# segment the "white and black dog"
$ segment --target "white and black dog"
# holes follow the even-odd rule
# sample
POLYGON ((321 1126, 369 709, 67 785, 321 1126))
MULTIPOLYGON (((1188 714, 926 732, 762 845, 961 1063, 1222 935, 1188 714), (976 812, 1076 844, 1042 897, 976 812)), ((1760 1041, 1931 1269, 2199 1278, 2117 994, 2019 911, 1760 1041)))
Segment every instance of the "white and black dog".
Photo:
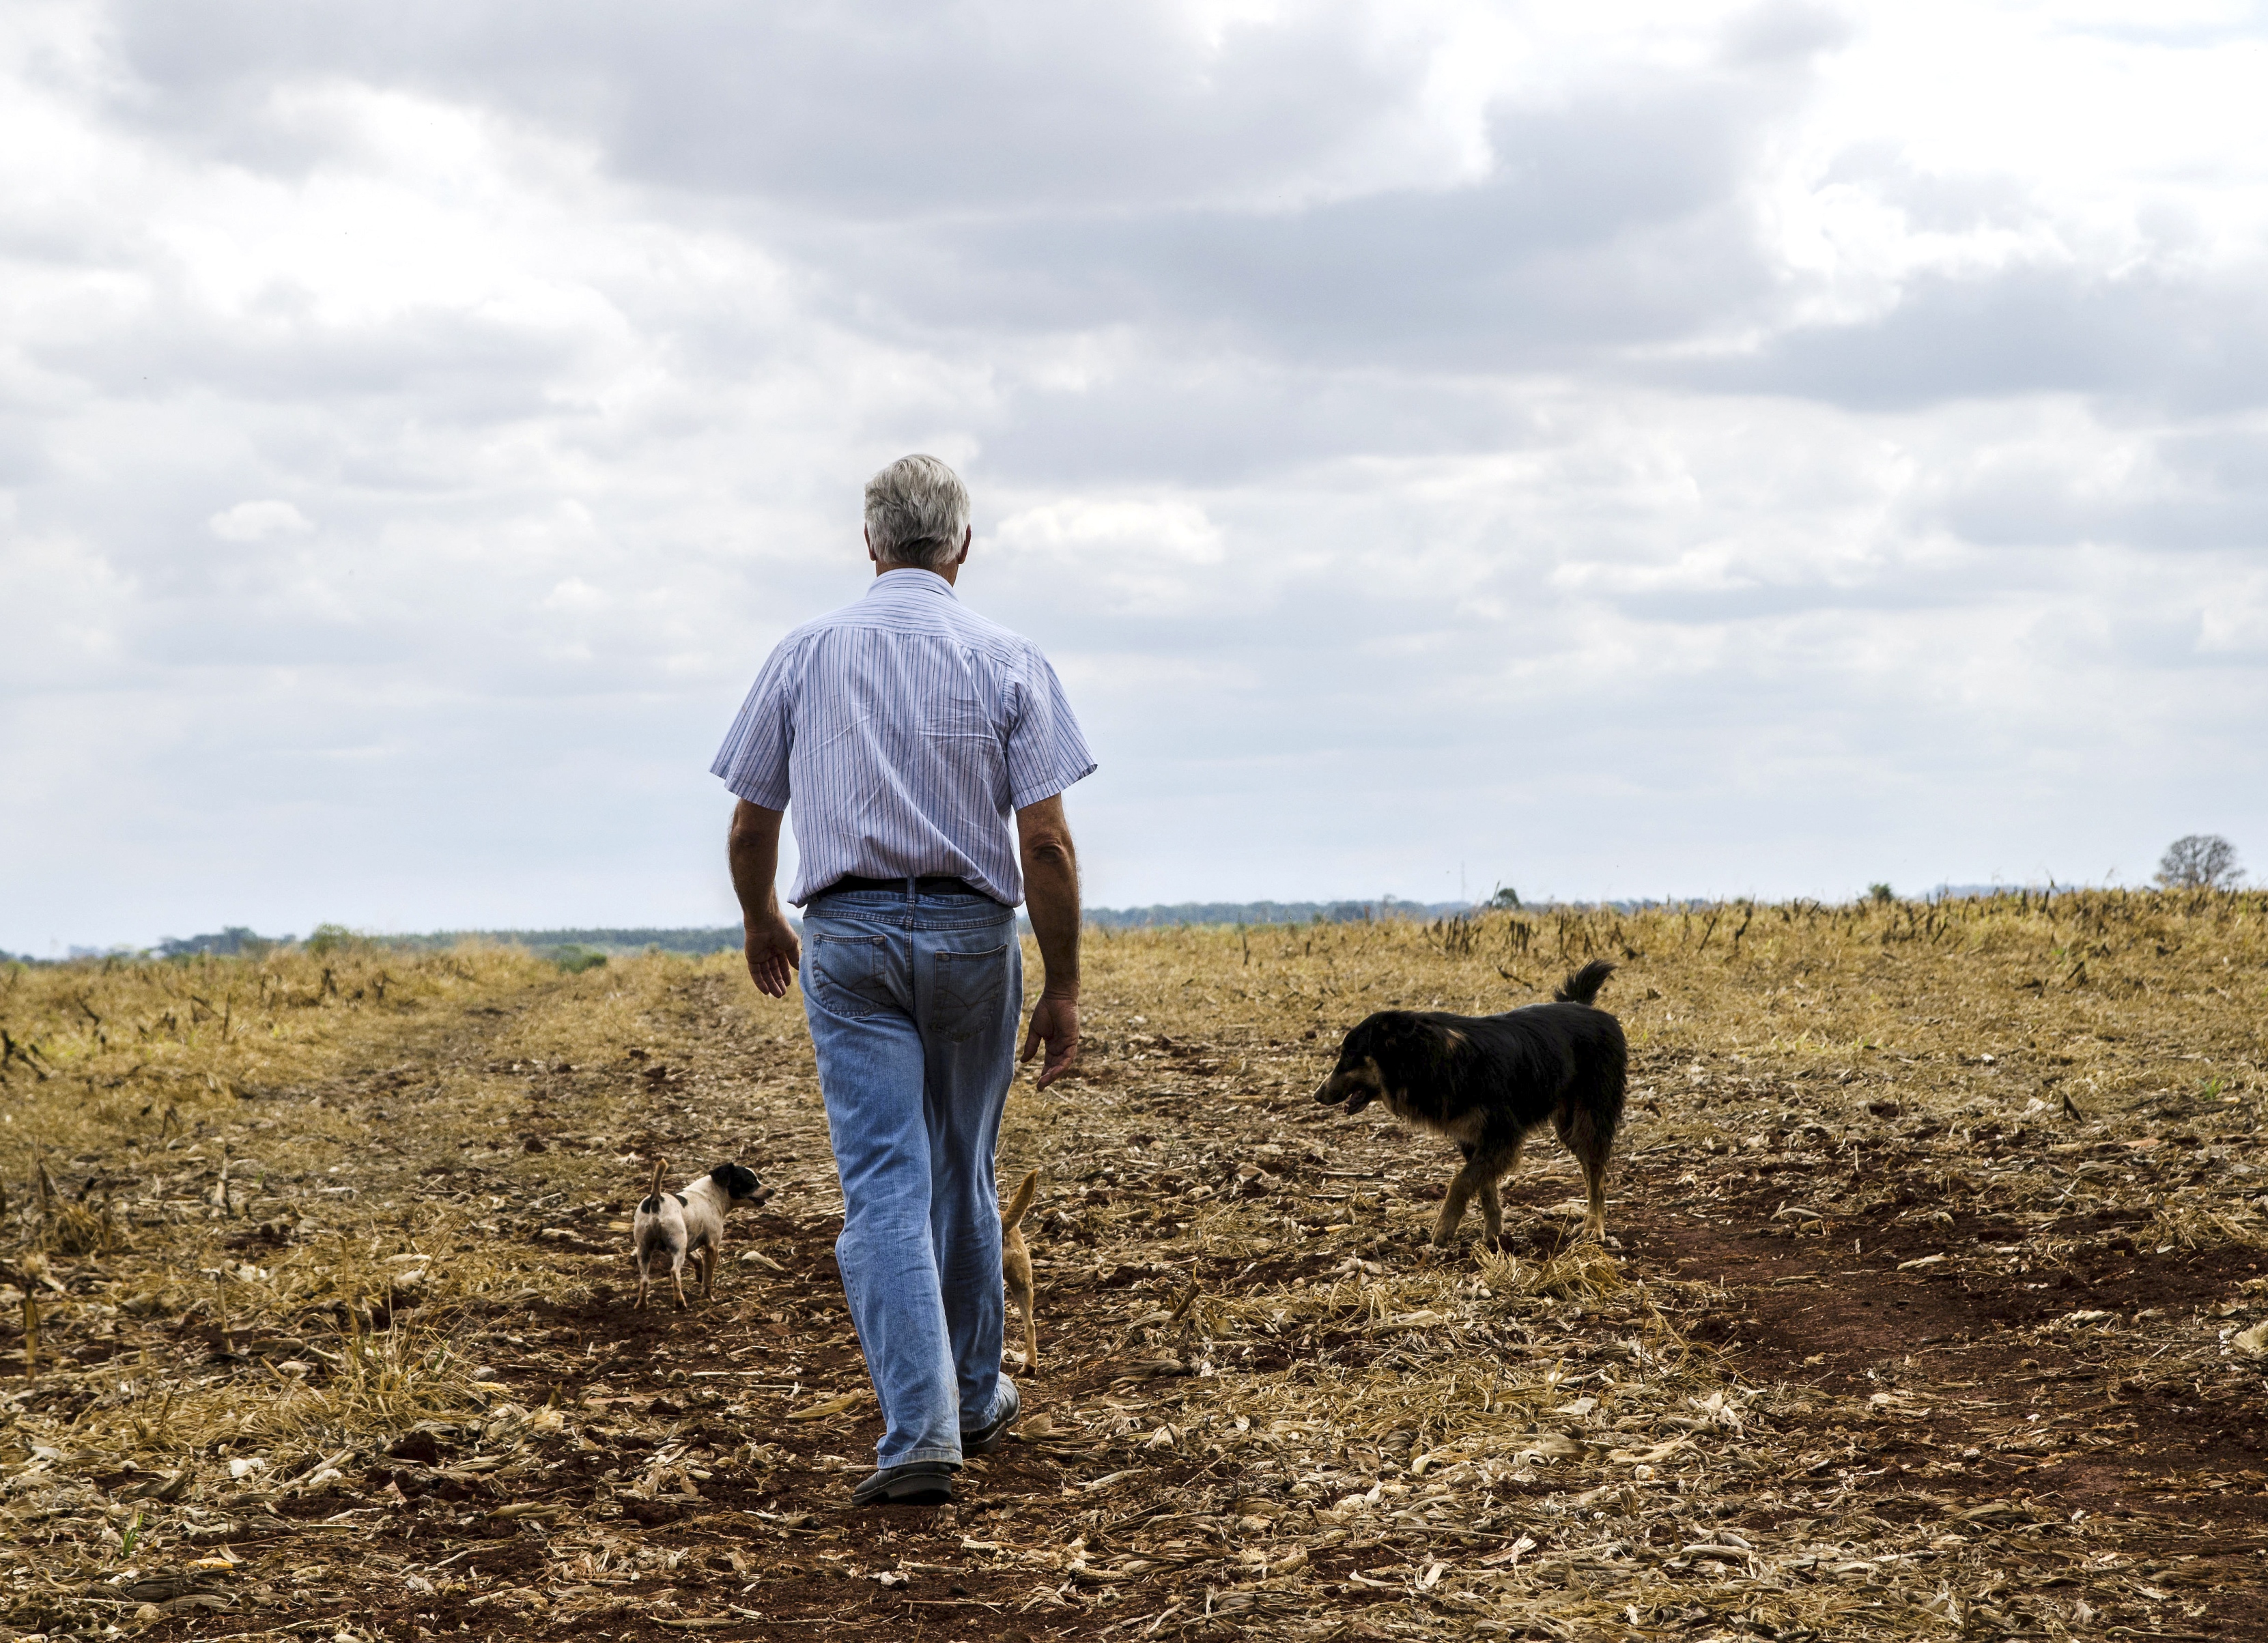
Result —
POLYGON ((634 1310, 645 1308, 655 1265, 666 1256, 680 1309, 687 1307, 681 1271, 689 1255, 699 1264, 702 1298, 709 1300, 720 1250, 725 1214, 735 1205, 760 1205, 770 1195, 754 1172, 738 1164, 720 1164, 674 1192, 664 1191, 660 1182, 668 1160, 657 1158, 648 1195, 637 1205, 632 1225, 634 1253, 639 1275, 634 1310))

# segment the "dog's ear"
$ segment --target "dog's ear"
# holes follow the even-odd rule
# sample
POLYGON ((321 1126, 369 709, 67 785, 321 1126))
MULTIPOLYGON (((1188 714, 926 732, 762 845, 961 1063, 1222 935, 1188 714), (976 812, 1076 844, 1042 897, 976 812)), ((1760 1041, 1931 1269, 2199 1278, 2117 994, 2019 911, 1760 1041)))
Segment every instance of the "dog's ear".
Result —
POLYGON ((1393 1012, 1381 1015, 1376 1045, 1372 1052, 1388 1072, 1390 1080, 1398 1083, 1406 1076, 1436 1072, 1465 1039, 1453 1029, 1407 1012, 1393 1012))
POLYGON ((1414 1055, 1423 1055, 1429 1047, 1431 1031, 1427 1025, 1406 1011, 1382 1012, 1366 1023, 1373 1028, 1366 1052, 1389 1071, 1397 1070, 1414 1055))
POLYGON ((720 1165, 711 1170, 711 1177, 732 1201, 746 1201, 763 1196, 760 1179, 754 1171, 735 1163, 720 1165))
POLYGON ((1339 1072, 1355 1068, 1377 1057, 1397 1043, 1408 1018, 1406 1013, 1388 1011, 1372 1013, 1350 1030, 1344 1040, 1336 1065, 1339 1072))

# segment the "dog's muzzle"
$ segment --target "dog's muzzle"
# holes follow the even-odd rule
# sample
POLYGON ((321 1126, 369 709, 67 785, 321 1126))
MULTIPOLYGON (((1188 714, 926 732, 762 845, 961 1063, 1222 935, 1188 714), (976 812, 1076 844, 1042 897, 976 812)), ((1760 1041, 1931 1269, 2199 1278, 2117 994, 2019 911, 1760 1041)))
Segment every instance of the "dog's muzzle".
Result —
POLYGON ((1336 1080, 1328 1080, 1319 1087, 1314 1098, 1319 1104, 1337 1104, 1346 1100, 1346 1092, 1336 1087, 1336 1080))

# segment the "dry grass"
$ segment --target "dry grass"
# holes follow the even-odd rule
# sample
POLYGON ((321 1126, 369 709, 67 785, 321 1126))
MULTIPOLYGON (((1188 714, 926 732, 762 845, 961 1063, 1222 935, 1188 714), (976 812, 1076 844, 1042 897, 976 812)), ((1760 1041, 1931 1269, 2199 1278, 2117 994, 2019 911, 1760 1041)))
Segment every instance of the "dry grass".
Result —
POLYGON ((0 1496, 16 1629, 342 1627, 364 1632, 806 1635, 810 1620, 891 1632, 968 1610, 993 1635, 1532 1636, 2257 1635, 2264 1499, 2257 1458, 2268 1186, 2257 1151, 2268 897, 2082 894, 1954 903, 1530 913, 1437 925, 1090 933, 1087 1071, 1059 1097, 1018 1088, 1004 1134, 1002 1173, 1045 1172, 1032 1232, 1048 1374, 1026 1386, 1045 1429, 972 1477, 959 1521, 836 1514, 873 1420, 825 1255, 836 1197, 798 1006, 756 996, 727 960, 625 959, 576 976, 511 950, 412 955, 357 944, 243 961, 76 965, 0 973, 0 1141, 10 1320, 39 1310, 38 1378, 23 1377, 21 1328, 0 1336, 0 1496), (1633 1097, 1604 1249, 1570 1245, 1572 1166, 1545 1143, 1508 1193, 1509 1247, 1420 1259, 1442 1148, 1307 1101, 1340 1031, 1389 1004, 1484 1011, 1525 1000, 1599 954, 1633 1046, 1633 1097), (741 1155, 781 1190, 711 1313, 625 1323, 619 1219, 654 1151, 696 1165, 741 1155))

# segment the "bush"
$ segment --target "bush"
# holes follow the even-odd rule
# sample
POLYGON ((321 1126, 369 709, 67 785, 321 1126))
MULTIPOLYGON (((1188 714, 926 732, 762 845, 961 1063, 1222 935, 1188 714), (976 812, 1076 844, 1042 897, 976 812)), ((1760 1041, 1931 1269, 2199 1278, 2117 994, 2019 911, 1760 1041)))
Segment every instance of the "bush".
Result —
POLYGON ((342 925, 325 923, 317 925, 307 939, 306 951, 316 957, 327 956, 352 947, 358 940, 354 932, 342 925))

